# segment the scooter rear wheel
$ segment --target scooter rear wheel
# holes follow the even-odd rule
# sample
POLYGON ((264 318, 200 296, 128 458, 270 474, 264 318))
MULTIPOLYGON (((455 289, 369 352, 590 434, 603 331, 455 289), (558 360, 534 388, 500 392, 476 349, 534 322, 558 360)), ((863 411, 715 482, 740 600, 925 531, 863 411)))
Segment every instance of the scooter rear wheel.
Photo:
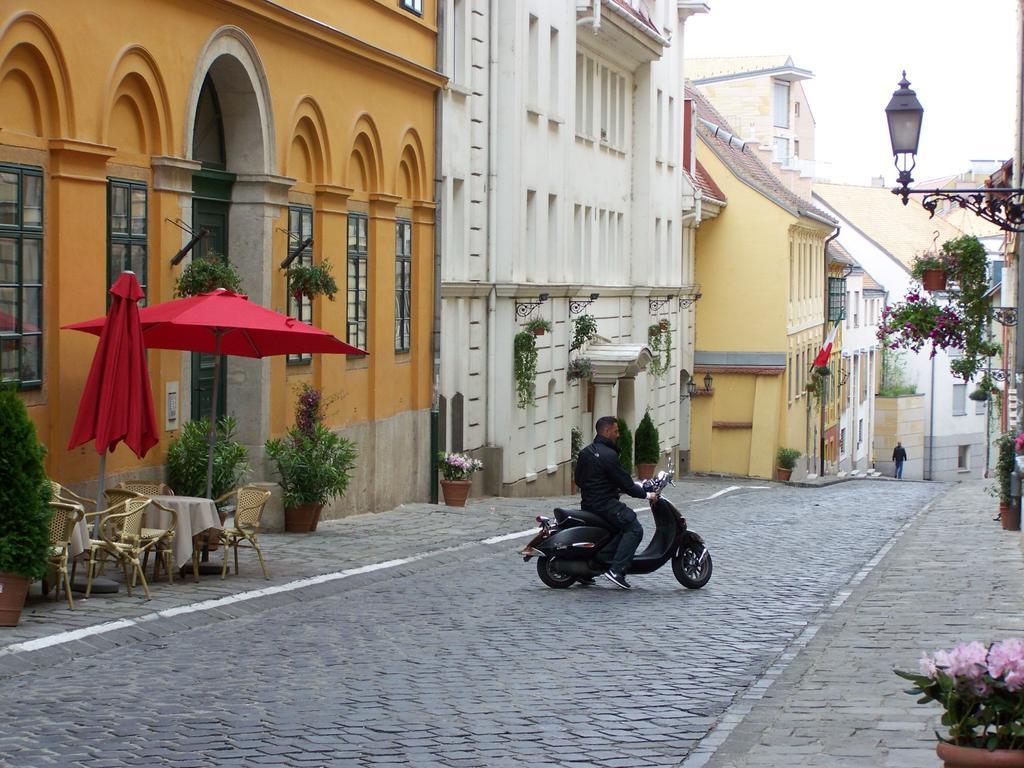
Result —
POLYGON ((571 586, 576 582, 576 578, 570 574, 562 572, 559 568, 555 559, 547 557, 540 557, 537 561, 537 572, 539 577, 544 584, 551 588, 558 589, 563 589, 571 586))
POLYGON ((700 554, 705 549, 695 543, 685 548, 677 555, 672 558, 672 567, 673 573, 678 582, 689 589, 698 589, 703 587, 711 577, 713 568, 711 554, 707 552, 704 560, 700 562, 700 554))

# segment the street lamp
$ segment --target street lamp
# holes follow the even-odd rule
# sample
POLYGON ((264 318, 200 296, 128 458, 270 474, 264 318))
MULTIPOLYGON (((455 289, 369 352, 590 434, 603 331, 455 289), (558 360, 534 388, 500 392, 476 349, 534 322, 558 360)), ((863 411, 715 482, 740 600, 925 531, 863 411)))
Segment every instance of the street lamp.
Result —
MULTIPOLYGON (((687 383, 686 388, 686 394, 681 396, 682 399, 687 399, 692 398, 698 394, 698 386, 695 380, 691 378, 687 383)), ((713 378, 710 372, 707 372, 703 379, 704 392, 710 392, 713 384, 713 378)))
POLYGON ((911 189, 909 185, 913 180, 911 173, 916 165, 916 157, 924 111, 914 91, 910 89, 904 70, 902 79, 885 109, 895 166, 899 172, 897 180, 899 186, 892 190, 906 205, 911 194, 923 194, 922 205, 933 217, 940 202, 947 201, 956 204, 995 224, 1004 231, 1024 232, 1024 190, 1015 188, 995 188, 911 189))

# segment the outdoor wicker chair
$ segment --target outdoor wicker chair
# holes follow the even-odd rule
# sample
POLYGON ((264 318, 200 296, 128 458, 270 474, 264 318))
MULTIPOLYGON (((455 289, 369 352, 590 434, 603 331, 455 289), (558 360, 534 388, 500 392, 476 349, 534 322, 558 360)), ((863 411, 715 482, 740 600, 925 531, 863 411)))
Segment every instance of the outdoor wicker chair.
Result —
POLYGON ((143 527, 140 532, 140 540, 143 547, 143 569, 148 563, 148 558, 151 550, 156 553, 153 576, 155 582, 159 577, 159 565, 162 558, 169 582, 173 583, 174 564, 173 559, 173 541, 177 524, 177 511, 151 499, 145 492, 135 489, 142 486, 161 487, 159 483, 126 482, 105 491, 107 502, 110 508, 126 500, 134 498, 145 498, 153 505, 170 515, 171 523, 167 528, 153 528, 143 527))
POLYGON ((234 549, 235 575, 239 572, 238 550, 241 545, 253 548, 256 552, 265 578, 270 579, 258 540, 258 534, 264 509, 271 493, 253 486, 243 486, 227 493, 215 500, 219 504, 235 496, 235 505, 233 517, 225 521, 223 529, 220 533, 223 550, 223 563, 221 577, 225 579, 228 568, 228 549, 234 549))
POLYGON ((128 490, 140 494, 148 496, 161 495, 175 495, 173 490, 165 483, 153 481, 133 480, 120 481, 115 488, 119 490, 128 490))
POLYGON ((50 548, 47 557, 48 563, 56 573, 56 581, 54 589, 54 601, 58 600, 61 587, 63 585, 69 608, 74 609, 68 572, 68 551, 74 528, 84 515, 84 509, 81 504, 56 501, 51 501, 49 505, 52 512, 49 531, 50 535, 49 544, 50 548))
POLYGON ((100 520, 100 545, 90 556, 88 581, 85 595, 90 596, 95 563, 95 554, 101 551, 108 552, 118 560, 122 566, 129 597, 137 577, 141 583, 147 599, 151 599, 140 558, 146 551, 157 543, 157 538, 145 543, 142 538, 142 525, 146 507, 152 502, 148 497, 135 496, 116 503, 104 513, 100 520))

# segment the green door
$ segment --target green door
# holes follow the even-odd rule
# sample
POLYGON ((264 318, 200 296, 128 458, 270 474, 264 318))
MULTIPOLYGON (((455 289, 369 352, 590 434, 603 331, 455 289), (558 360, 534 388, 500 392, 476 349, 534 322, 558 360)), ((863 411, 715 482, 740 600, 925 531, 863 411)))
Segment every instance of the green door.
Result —
MULTIPOLYGON (((201 240, 195 249, 193 258, 201 258, 213 251, 227 256, 229 204, 225 201, 193 198, 193 231, 203 228, 209 230, 209 235, 201 240)), ((191 420, 211 417, 215 356, 211 354, 192 353, 191 410, 191 420)), ((217 418, 226 414, 226 365, 222 365, 219 376, 217 418)))

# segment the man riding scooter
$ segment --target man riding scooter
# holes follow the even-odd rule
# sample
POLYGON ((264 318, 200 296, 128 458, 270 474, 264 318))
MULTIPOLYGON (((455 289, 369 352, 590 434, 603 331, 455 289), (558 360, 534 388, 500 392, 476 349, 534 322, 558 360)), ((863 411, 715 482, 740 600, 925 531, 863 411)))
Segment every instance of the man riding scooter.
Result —
POLYGON ((622 589, 632 589, 625 577, 643 536, 643 529, 637 518, 636 513, 618 499, 621 493, 654 501, 659 498, 656 492, 647 492, 626 473, 619 463, 619 449, 616 442, 619 435, 618 420, 611 416, 603 416, 596 421, 596 434, 594 442, 580 450, 576 464, 575 481, 581 492, 581 505, 583 509, 599 515, 616 530, 617 545, 613 561, 604 576, 622 589))

